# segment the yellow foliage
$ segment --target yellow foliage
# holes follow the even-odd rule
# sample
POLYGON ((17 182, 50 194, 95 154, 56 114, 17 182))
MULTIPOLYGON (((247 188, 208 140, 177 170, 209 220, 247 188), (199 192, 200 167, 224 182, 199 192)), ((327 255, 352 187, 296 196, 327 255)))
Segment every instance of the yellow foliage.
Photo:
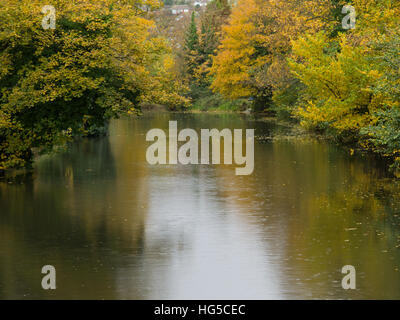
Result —
POLYGON ((279 0, 239 0, 238 4, 233 9, 228 25, 223 28, 223 38, 221 44, 213 61, 213 65, 210 71, 214 79, 211 88, 229 98, 247 97, 254 95, 261 89, 268 86, 276 88, 285 84, 289 75, 284 58, 290 50, 290 41, 303 32, 313 33, 326 25, 326 20, 331 8, 329 0, 312 1, 308 0, 289 1, 279 0))
POLYGON ((356 29, 342 34, 337 38, 331 38, 325 31, 314 35, 308 34, 292 41, 293 55, 289 63, 291 71, 306 87, 304 94, 308 101, 297 110, 296 114, 300 117, 302 124, 310 128, 333 128, 339 133, 347 133, 351 132, 357 135, 361 129, 377 123, 376 112, 398 104, 387 92, 377 89, 387 85, 381 81, 387 81, 386 72, 377 61, 373 45, 385 36, 388 28, 394 28, 399 21, 400 7, 397 1, 354 0, 354 4, 358 17, 356 29), (335 49, 336 43, 341 50, 335 49))

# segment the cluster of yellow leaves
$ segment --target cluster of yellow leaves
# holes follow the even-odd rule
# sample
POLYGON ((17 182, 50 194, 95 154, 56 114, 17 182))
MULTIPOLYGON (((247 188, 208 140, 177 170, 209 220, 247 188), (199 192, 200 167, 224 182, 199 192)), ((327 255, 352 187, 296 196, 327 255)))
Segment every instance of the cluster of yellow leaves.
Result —
POLYGON ((211 73, 214 78, 212 85, 213 90, 218 92, 229 98, 247 97, 256 94, 259 89, 268 85, 278 87, 287 82, 288 73, 285 58, 290 51, 290 41, 305 32, 314 33, 326 25, 331 6, 329 0, 319 0, 315 1, 305 0, 239 0, 238 4, 233 9, 228 25, 223 28, 223 38, 213 61, 211 73))
MULTIPOLYGON (((161 0, 55 0, 51 2, 56 10, 56 29, 44 30, 42 26, 43 13, 42 8, 49 3, 44 0, 3 0, 0 5, 0 168, 23 166, 32 159, 31 147, 50 147, 71 135, 65 132, 79 133, 84 126, 91 125, 101 126, 111 117, 124 112, 132 112, 142 102, 152 99, 168 104, 180 105, 186 103, 186 99, 176 93, 176 87, 166 85, 173 79, 170 48, 164 40, 153 36, 154 22, 150 19, 147 11, 161 7, 161 0)), ((177 87, 180 82, 175 79, 177 87)))
MULTIPOLYGON (((272 91, 275 104, 278 110, 291 110, 299 119, 302 125, 308 128, 330 131, 345 140, 358 143, 362 146, 384 155, 389 155, 393 158, 400 159, 400 60, 400 0, 354 0, 350 1, 332 0, 239 0, 238 5, 234 7, 228 24, 223 29, 223 36, 210 71, 213 78, 212 89, 231 99, 243 97, 256 96, 266 88, 272 91), (355 29, 345 31, 341 27, 341 22, 345 15, 340 12, 344 5, 354 5, 357 17, 355 29)), ((400 173, 400 160, 398 166, 400 173)))
POLYGON ((289 63, 292 73, 306 86, 305 95, 305 104, 298 109, 297 114, 300 118, 304 126, 311 128, 334 128, 339 134, 350 133, 356 136, 361 129, 374 124, 377 120, 376 112, 380 110, 391 107, 399 103, 381 90, 377 90, 382 84, 382 80, 387 82, 386 71, 378 62, 372 43, 378 43, 390 30, 394 30, 399 23, 400 7, 395 1, 361 0, 355 0, 354 4, 358 17, 356 29, 342 34, 337 38, 331 38, 324 32, 312 35, 308 34, 292 42, 293 56, 289 63), (336 44, 340 50, 333 50, 336 44))

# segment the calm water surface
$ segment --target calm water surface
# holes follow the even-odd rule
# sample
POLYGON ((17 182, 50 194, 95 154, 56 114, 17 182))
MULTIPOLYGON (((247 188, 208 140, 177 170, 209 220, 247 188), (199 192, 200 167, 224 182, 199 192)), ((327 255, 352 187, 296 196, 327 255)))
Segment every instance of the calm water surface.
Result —
POLYGON ((50 299, 237 299, 400 298, 400 184, 386 175, 382 165, 374 161, 350 155, 335 146, 307 138, 284 138, 289 128, 236 115, 205 115, 153 114, 137 119, 120 119, 111 123, 109 137, 84 140, 72 145, 67 152, 42 158, 37 162, 33 176, 23 182, 0 183, 0 299, 50 299), (153 128, 168 128, 168 120, 178 120, 178 128, 256 128, 256 135, 276 137, 266 141, 255 141, 255 170, 251 176, 235 176, 234 166, 179 165, 151 166, 146 163, 146 132, 153 128), (41 267, 50 264, 57 269, 57 290, 49 292, 41 289, 41 267), (341 268, 349 263, 357 269, 357 290, 344 291, 341 286, 341 268))

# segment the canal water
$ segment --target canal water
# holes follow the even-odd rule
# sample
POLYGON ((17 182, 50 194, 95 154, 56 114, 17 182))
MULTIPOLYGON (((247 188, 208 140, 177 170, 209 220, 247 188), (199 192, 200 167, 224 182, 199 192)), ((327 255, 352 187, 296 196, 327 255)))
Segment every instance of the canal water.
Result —
POLYGON ((161 113, 115 120, 111 123, 108 136, 74 142, 65 152, 42 157, 36 162, 33 175, 21 181, 0 182, 0 299, 315 299, 400 299, 400 183, 389 176, 381 163, 358 155, 352 155, 334 145, 304 136, 293 136, 292 129, 275 123, 238 115, 184 114, 161 113), (255 129, 255 165, 253 175, 235 176, 235 165, 149 165, 146 160, 146 132, 153 128, 168 129, 168 120, 177 120, 179 129, 192 128, 197 131, 208 128, 255 129), (44 291, 41 286, 43 265, 53 265, 56 269, 57 290, 44 291), (343 290, 341 283, 344 275, 341 271, 344 265, 354 265, 356 272, 356 290, 343 290))

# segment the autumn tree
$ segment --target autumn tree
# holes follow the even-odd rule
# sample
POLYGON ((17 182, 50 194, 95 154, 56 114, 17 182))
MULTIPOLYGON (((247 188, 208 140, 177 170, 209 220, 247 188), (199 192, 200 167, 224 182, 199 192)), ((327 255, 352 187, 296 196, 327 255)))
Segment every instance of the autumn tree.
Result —
MULTIPOLYGON (((212 108, 225 103, 221 96, 212 92, 209 87, 212 81, 209 71, 212 63, 212 57, 215 55, 221 39, 221 29, 223 24, 225 24, 230 14, 231 8, 227 0, 211 0, 204 9, 200 9, 192 13, 191 17, 191 21, 188 25, 185 38, 184 65, 184 76, 187 80, 190 87, 190 96, 195 107, 201 104, 205 108, 212 108)), ((179 50, 176 55, 179 56, 179 50)))
POLYGON ((211 71, 213 78, 212 89, 231 99, 242 97, 254 97, 256 103, 261 109, 267 107, 271 102, 272 95, 277 91, 283 90, 290 85, 292 78, 288 70, 286 59, 291 49, 290 40, 307 31, 313 33, 322 28, 328 23, 331 7, 330 1, 326 0, 311 1, 307 0, 290 1, 276 0, 240 0, 233 9, 228 25, 223 28, 223 37, 216 56, 213 60, 211 71))
POLYGON ((147 10, 140 9, 144 5, 149 9, 158 8, 160 4, 157 0, 126 0, 122 1, 112 0, 91 1, 87 0, 73 1, 61 0, 53 1, 56 12, 56 29, 44 29, 41 22, 44 16, 40 11, 47 2, 40 0, 3 0, 0 5, 0 170, 29 165, 33 157, 32 148, 49 149, 56 145, 64 142, 73 136, 87 133, 90 128, 104 126, 110 118, 123 113, 135 112, 154 86, 162 91, 160 95, 164 102, 172 97, 172 103, 183 103, 159 77, 159 72, 165 75, 169 68, 167 44, 162 39, 150 38, 150 32, 154 25, 147 17, 147 10))
POLYGON ((193 81, 194 75, 194 71, 198 63, 199 38, 197 29, 196 16, 194 10, 191 15, 191 20, 186 33, 185 44, 185 66, 189 81, 193 81))
POLYGON ((400 51, 399 42, 400 3, 396 1, 362 0, 354 0, 353 4, 357 13, 357 23, 355 29, 338 33, 337 37, 333 37, 326 32, 321 32, 316 35, 304 35, 293 42, 293 55, 290 64, 293 74, 305 85, 302 102, 297 110, 297 114, 303 125, 311 129, 317 129, 330 132, 342 141, 356 143, 360 146, 397 159, 397 167, 400 162, 400 147, 398 130, 400 126, 399 113, 399 86, 398 59, 400 51))

